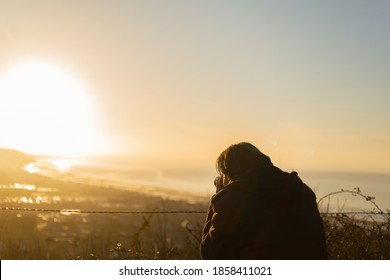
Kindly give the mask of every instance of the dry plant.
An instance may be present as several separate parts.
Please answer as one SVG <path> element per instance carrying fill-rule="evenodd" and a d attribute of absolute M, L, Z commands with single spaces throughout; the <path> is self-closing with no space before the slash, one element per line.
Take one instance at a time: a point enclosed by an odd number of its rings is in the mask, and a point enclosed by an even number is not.
<path fill-rule="evenodd" d="M 327 238 L 328 254 L 330 259 L 356 259 L 360 260 L 383 259 L 390 259 L 390 214 L 388 210 L 384 211 L 375 201 L 375 197 L 363 194 L 359 187 L 352 190 L 342 190 L 331 193 L 318 200 L 320 206 L 325 199 L 342 194 L 350 194 L 355 197 L 358 197 L 363 199 L 372 206 L 372 211 L 354 212 L 350 212 L 346 213 L 342 211 L 338 213 L 331 213 L 327 212 L 323 214 L 324 224 Z M 326 208 L 329 210 L 329 206 Z"/>

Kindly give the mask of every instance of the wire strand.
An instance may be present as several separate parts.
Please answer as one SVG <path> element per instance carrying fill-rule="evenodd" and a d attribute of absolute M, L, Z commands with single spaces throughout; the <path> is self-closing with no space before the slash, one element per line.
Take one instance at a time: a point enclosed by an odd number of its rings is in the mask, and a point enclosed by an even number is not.
<path fill-rule="evenodd" d="M 97 211 L 89 210 L 67 209 L 51 209 L 29 208 L 7 207 L 1 207 L 0 210 L 7 211 L 18 211 L 41 212 L 63 213 L 76 214 L 205 214 L 208 212 L 204 211 L 190 211 L 186 210 L 166 211 Z"/>
<path fill-rule="evenodd" d="M 97 211 L 89 210 L 67 209 L 54 209 L 32 208 L 6 207 L 1 207 L 0 210 L 5 211 L 14 211 L 37 212 L 49 212 L 53 213 L 74 214 L 132 214 L 136 215 L 143 214 L 206 214 L 208 211 L 190 211 L 186 210 L 164 211 Z M 368 212 L 351 211 L 347 212 L 323 212 L 319 214 L 326 215 L 390 215 L 390 213 L 380 212 Z"/>

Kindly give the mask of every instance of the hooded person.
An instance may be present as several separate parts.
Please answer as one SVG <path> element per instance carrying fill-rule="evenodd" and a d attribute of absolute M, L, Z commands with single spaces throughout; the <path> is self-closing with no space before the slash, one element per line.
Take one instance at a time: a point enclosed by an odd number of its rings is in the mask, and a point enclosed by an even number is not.
<path fill-rule="evenodd" d="M 322 219 L 319 213 L 314 192 L 299 178 L 296 172 L 287 173 L 272 164 L 271 160 L 250 143 L 240 143 L 232 145 L 222 152 L 216 162 L 216 168 L 220 176 L 214 182 L 217 191 L 211 200 L 202 234 L 201 249 L 201 258 L 206 259 L 279 259 L 294 260 L 327 259 L 325 234 Z"/>

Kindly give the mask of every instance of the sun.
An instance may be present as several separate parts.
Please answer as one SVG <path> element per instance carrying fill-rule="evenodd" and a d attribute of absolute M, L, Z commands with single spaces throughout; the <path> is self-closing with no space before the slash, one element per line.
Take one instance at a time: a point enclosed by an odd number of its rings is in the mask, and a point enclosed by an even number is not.
<path fill-rule="evenodd" d="M 99 131 L 91 92 L 82 81 L 73 76 L 62 68 L 54 64 L 42 61 L 29 61 L 15 65 L 4 72 L 0 72 L 0 146 L 17 149 L 29 153 L 45 155 L 78 156 L 98 154 L 107 149 L 103 134 Z"/>

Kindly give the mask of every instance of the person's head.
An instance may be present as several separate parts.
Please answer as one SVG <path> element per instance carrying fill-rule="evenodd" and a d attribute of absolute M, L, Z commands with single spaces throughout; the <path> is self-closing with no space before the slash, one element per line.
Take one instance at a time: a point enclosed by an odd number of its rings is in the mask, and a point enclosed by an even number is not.
<path fill-rule="evenodd" d="M 216 159 L 216 170 L 222 177 L 226 178 L 231 181 L 239 179 L 251 170 L 266 165 L 272 165 L 270 158 L 264 154 L 252 144 L 245 142 L 240 143 L 232 145 L 222 152 L 220 156 Z"/>

